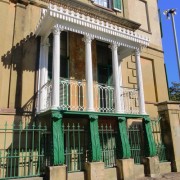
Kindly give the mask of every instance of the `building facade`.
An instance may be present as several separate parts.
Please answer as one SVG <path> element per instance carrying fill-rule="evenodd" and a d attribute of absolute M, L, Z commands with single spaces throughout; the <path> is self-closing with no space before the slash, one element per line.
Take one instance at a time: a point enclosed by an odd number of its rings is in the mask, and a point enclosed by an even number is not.
<path fill-rule="evenodd" d="M 168 99 L 168 94 L 161 39 L 161 32 L 159 24 L 157 1 L 135 0 L 77 0 L 45 1 L 35 0 L 18 2 L 3 0 L 0 7 L 1 17 L 0 40 L 1 44 L 0 53 L 1 57 L 0 68 L 0 114 L 1 122 L 5 124 L 5 134 L 7 134 L 7 126 L 13 122 L 14 128 L 20 124 L 20 130 L 24 130 L 24 134 L 19 131 L 9 138 L 7 143 L 2 147 L 3 163 L 8 154 L 8 149 L 16 149 L 14 144 L 18 143 L 16 153 L 22 156 L 26 151 L 26 157 L 35 158 L 35 148 L 31 146 L 31 153 L 27 150 L 30 146 L 27 139 L 39 143 L 38 154 L 43 148 L 43 167 L 57 166 L 63 169 L 66 163 L 70 180 L 77 176 L 81 179 L 85 176 L 74 172 L 85 172 L 89 175 L 85 179 L 95 179 L 93 168 L 97 165 L 104 173 L 98 177 L 103 178 L 117 177 L 117 170 L 125 177 L 135 178 L 144 176 L 144 167 L 146 174 L 154 174 L 145 167 L 149 161 L 143 159 L 158 156 L 157 149 L 151 126 L 151 119 L 158 116 L 156 104 Z M 13 172 L 8 176 L 15 177 L 20 177 L 22 166 L 18 172 L 11 167 L 7 168 L 7 164 L 2 166 L 1 170 L 4 177 L 9 172 Z M 39 128 L 34 128 L 37 123 L 47 126 L 46 133 L 28 133 L 27 128 L 32 125 L 31 131 Z M 136 169 L 132 174 L 126 175 L 126 166 L 130 166 Z M 32 169 L 32 173 L 29 174 L 29 170 L 24 170 L 24 176 L 31 176 L 37 170 Z M 41 162 L 39 154 L 33 168 L 41 168 L 37 164 Z M 15 140 L 24 135 L 25 140 Z M 42 170 L 38 170 L 38 175 L 45 172 Z M 25 142 L 25 151 L 21 146 Z M 27 159 L 25 163 L 29 167 Z M 124 178 L 118 175 L 118 179 Z M 42 138 L 38 134 L 43 134 Z"/>

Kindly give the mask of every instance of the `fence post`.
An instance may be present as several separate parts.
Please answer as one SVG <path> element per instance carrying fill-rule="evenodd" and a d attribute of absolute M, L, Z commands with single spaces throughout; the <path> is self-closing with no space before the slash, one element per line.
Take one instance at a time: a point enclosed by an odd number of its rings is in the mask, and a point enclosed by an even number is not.
<path fill-rule="evenodd" d="M 52 156 L 51 161 L 52 165 L 60 165 L 64 164 L 64 141 L 62 127 L 62 114 L 59 112 L 54 111 L 51 115 L 51 130 L 52 138 L 51 136 L 52 146 Z"/>
<path fill-rule="evenodd" d="M 144 137 L 145 141 L 145 153 L 146 157 L 151 157 L 156 156 L 156 147 L 153 137 L 151 126 L 151 121 L 149 117 L 145 117 L 144 116 L 143 121 L 144 136 L 146 137 Z"/>
<path fill-rule="evenodd" d="M 117 157 L 120 159 L 127 159 L 131 157 L 131 154 L 129 141 L 127 132 L 126 123 L 126 118 L 124 117 L 118 117 L 118 124 L 119 132 L 118 136 L 119 138 L 117 139 L 120 139 L 120 144 L 118 141 Z"/>
<path fill-rule="evenodd" d="M 90 135 L 91 151 L 91 160 L 92 162 L 96 162 L 101 161 L 101 153 L 102 155 L 101 151 L 100 142 L 99 136 L 98 125 L 98 116 L 93 115 L 89 115 L 90 123 Z"/>

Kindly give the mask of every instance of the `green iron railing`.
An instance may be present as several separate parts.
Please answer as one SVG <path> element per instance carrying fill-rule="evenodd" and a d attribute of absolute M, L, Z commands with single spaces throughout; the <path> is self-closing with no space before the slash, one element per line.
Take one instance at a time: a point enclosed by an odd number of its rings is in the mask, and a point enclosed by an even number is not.
<path fill-rule="evenodd" d="M 65 162 L 67 166 L 69 172 L 81 171 L 84 170 L 85 166 L 85 162 L 89 161 L 88 160 L 88 132 L 82 125 L 81 127 L 79 123 L 76 124 L 74 123 L 71 124 L 69 122 L 66 126 L 64 123 L 63 128 L 64 136 L 65 158 Z"/>
<path fill-rule="evenodd" d="M 16 124 L 14 123 L 10 125 L 6 123 L 2 126 L 0 128 L 0 179 L 7 179 L 23 177 L 29 177 L 38 176 L 42 175 L 43 171 L 44 162 L 44 150 L 45 149 L 41 148 L 42 143 L 41 141 L 42 135 L 44 135 L 46 131 L 46 127 L 42 127 L 41 124 L 37 125 L 33 124 L 26 124 L 20 123 Z"/>
<path fill-rule="evenodd" d="M 144 149 L 143 136 L 144 138 L 143 133 L 142 126 L 139 124 L 133 124 L 129 126 L 128 131 L 129 140 L 131 153 L 131 156 L 134 160 L 135 164 L 141 164 L 141 161 L 144 156 Z"/>
<path fill-rule="evenodd" d="M 102 152 L 102 160 L 105 164 L 105 167 L 112 167 L 116 166 L 116 138 L 117 132 L 112 128 L 111 124 L 109 125 L 101 125 L 99 128 L 100 143 Z"/>
<path fill-rule="evenodd" d="M 154 139 L 154 141 L 156 145 L 157 154 L 159 158 L 159 161 L 162 162 L 166 162 L 167 160 L 166 152 L 166 148 L 164 144 L 162 139 L 163 133 L 161 130 L 161 126 L 160 125 L 161 118 L 160 118 L 156 120 L 152 120 L 151 122 L 151 126 Z"/>

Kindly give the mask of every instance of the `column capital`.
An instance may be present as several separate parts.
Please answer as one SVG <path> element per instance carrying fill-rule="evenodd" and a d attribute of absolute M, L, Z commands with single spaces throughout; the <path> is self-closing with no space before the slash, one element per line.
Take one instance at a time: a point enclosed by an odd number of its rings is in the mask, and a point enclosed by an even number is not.
<path fill-rule="evenodd" d="M 86 43 L 91 43 L 91 42 L 94 38 L 90 35 L 84 35 L 84 38 L 82 38 L 82 42 L 83 41 Z"/>
<path fill-rule="evenodd" d="M 135 55 L 140 56 L 140 49 L 138 48 L 136 49 L 135 50 Z"/>
<path fill-rule="evenodd" d="M 48 46 L 50 46 L 49 42 L 49 38 L 44 39 L 42 36 L 41 45 L 44 46 L 50 47 Z"/>
<path fill-rule="evenodd" d="M 61 31 L 65 30 L 64 29 L 63 27 L 58 25 L 59 24 L 57 24 L 53 26 L 52 31 L 54 35 L 60 35 Z"/>
<path fill-rule="evenodd" d="M 111 50 L 116 50 L 116 52 L 118 48 L 118 44 L 113 42 L 113 43 L 110 44 L 109 47 Z"/>

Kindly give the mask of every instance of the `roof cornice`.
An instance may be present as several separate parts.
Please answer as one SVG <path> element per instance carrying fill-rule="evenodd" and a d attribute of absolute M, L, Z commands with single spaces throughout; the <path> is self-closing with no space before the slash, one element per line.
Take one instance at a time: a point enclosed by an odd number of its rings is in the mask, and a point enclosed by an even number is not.
<path fill-rule="evenodd" d="M 123 27 L 132 31 L 134 31 L 138 29 L 142 25 L 138 23 L 127 19 L 123 17 L 118 16 L 102 8 L 101 8 L 84 3 L 78 0 L 39 0 L 45 2 L 48 4 L 51 3 L 51 4 L 55 4 L 62 7 L 67 8 L 76 12 L 84 14 L 93 18 L 97 19 L 97 18 L 103 21 L 105 21 L 113 24 L 119 26 Z M 36 0 L 32 0 L 31 3 L 36 2 Z"/>
<path fill-rule="evenodd" d="M 47 37 L 51 30 L 55 24 L 59 24 L 63 29 L 81 34 L 86 34 L 90 35 L 95 38 L 109 42 L 114 42 L 120 45 L 121 46 L 125 46 L 131 48 L 136 48 L 140 46 L 145 46 L 149 45 L 149 39 L 138 34 L 132 31 L 110 23 L 106 21 L 106 22 L 80 13 L 64 7 L 55 5 L 53 4 L 49 4 L 49 7 L 46 11 L 45 8 L 42 12 L 42 15 L 35 32 L 36 35 L 40 35 L 46 37 Z"/>

